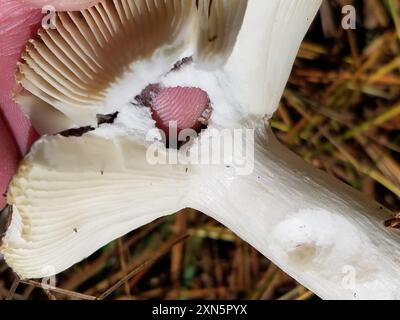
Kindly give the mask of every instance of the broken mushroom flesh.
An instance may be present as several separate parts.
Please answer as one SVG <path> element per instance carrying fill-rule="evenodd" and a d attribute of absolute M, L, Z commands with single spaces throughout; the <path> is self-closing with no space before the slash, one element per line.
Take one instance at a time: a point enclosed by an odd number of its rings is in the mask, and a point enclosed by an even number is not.
<path fill-rule="evenodd" d="M 22 93 L 16 99 L 43 136 L 32 148 L 10 185 L 7 200 L 12 212 L 9 227 L 2 241 L 1 252 L 14 271 L 23 278 L 41 278 L 62 272 L 111 241 L 149 222 L 187 207 L 199 210 L 223 223 L 297 280 L 321 297 L 326 299 L 397 298 L 396 288 L 399 284 L 399 235 L 382 224 L 392 214 L 344 184 L 310 166 L 278 143 L 269 129 L 268 120 L 276 110 L 300 44 L 322 1 L 316 0 L 228 0 L 206 1 L 162 0 L 108 0 L 81 12 L 58 13 L 56 29 L 42 30 L 28 45 L 19 65 L 17 79 L 30 94 Z M 193 117 L 187 122 L 176 123 L 175 133 L 189 129 L 204 129 L 199 135 L 172 149 L 159 130 L 169 120 L 162 111 L 171 103 L 179 114 L 185 105 Z M 240 143 L 248 153 L 235 153 L 229 162 L 203 163 L 192 159 L 210 159 L 221 152 L 222 145 L 208 142 L 225 130 L 241 132 Z M 347 268 L 354 270 L 355 280 L 350 287 L 343 282 Z M 189 158 L 181 162 L 182 149 Z M 189 98 L 181 101 L 182 92 Z"/>

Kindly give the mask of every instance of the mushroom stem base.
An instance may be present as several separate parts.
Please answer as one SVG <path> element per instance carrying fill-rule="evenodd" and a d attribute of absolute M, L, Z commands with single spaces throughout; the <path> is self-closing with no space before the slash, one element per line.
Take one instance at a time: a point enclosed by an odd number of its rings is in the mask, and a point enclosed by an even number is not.
<path fill-rule="evenodd" d="M 393 299 L 400 298 L 398 291 L 400 284 L 400 238 L 396 230 L 384 228 L 384 222 L 393 214 L 377 203 L 367 199 L 360 193 L 336 179 L 316 169 L 279 144 L 273 135 L 263 129 L 257 130 L 256 139 L 255 170 L 251 176 L 238 176 L 231 180 L 215 178 L 199 191 L 196 208 L 218 220 L 252 245 L 291 276 L 322 298 L 327 299 Z"/>

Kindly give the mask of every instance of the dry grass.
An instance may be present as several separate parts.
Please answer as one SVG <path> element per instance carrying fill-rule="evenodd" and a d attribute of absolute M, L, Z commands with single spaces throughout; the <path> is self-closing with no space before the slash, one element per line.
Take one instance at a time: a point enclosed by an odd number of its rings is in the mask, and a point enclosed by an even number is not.
<path fill-rule="evenodd" d="M 279 110 L 271 124 L 280 140 L 305 159 L 317 167 L 328 172 L 379 201 L 394 211 L 400 211 L 400 24 L 400 0 L 332 1 L 325 2 L 321 15 L 303 45 Z M 297 283 L 228 230 L 202 214 L 189 210 L 184 210 L 177 215 L 156 221 L 110 244 L 85 261 L 58 276 L 56 289 L 45 292 L 40 287 L 40 283 L 32 281 L 19 281 L 4 264 L 0 264 L 0 298 L 21 299 L 241 299 L 311 299 L 314 295 Z M 352 3 L 358 8 L 358 29 L 346 31 L 340 27 L 341 15 L 341 5 Z"/>

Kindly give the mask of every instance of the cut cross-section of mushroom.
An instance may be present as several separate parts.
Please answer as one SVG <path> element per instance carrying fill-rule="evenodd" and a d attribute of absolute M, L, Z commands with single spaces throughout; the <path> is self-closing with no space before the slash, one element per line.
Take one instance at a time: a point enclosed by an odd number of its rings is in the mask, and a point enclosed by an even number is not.
<path fill-rule="evenodd" d="M 124 103 L 137 94 L 148 84 L 156 81 L 170 70 L 186 50 L 208 65 L 214 64 L 217 59 L 222 62 L 232 49 L 245 12 L 247 1 L 202 1 L 198 2 L 182 0 L 114 0 L 107 0 L 80 12 L 58 12 L 56 18 L 56 29 L 40 30 L 36 39 L 31 40 L 22 58 L 16 79 L 30 92 L 66 115 L 76 126 L 95 125 L 96 114 L 114 112 Z M 42 121 L 36 121 L 37 117 L 33 116 L 32 120 L 41 133 L 49 129 L 51 134 L 57 132 L 43 125 Z M 130 88 L 121 94 L 121 86 L 125 89 L 129 84 Z M 67 128 L 60 123 L 59 132 Z M 32 115 L 33 111 L 29 109 L 28 113 Z"/>

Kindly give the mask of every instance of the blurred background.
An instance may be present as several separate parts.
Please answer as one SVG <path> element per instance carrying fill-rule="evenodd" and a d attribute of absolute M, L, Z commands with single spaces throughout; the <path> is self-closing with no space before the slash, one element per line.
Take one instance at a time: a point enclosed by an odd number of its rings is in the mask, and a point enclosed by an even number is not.
<path fill-rule="evenodd" d="M 375 199 L 395 212 L 400 212 L 400 0 L 358 0 L 351 1 L 325 0 L 320 13 L 303 44 L 279 109 L 271 124 L 280 141 L 307 161 Z M 158 220 L 108 245 L 85 261 L 58 276 L 56 284 L 58 289 L 46 292 L 40 288 L 40 283 L 36 281 L 25 283 L 19 282 L 0 258 L 0 299 L 93 299 L 97 297 L 104 299 L 260 299 L 305 300 L 319 298 L 296 282 L 223 226 L 200 213 L 187 209 L 174 216 Z M 357 14 L 356 29 L 342 29 L 343 5 L 354 5 Z"/>

